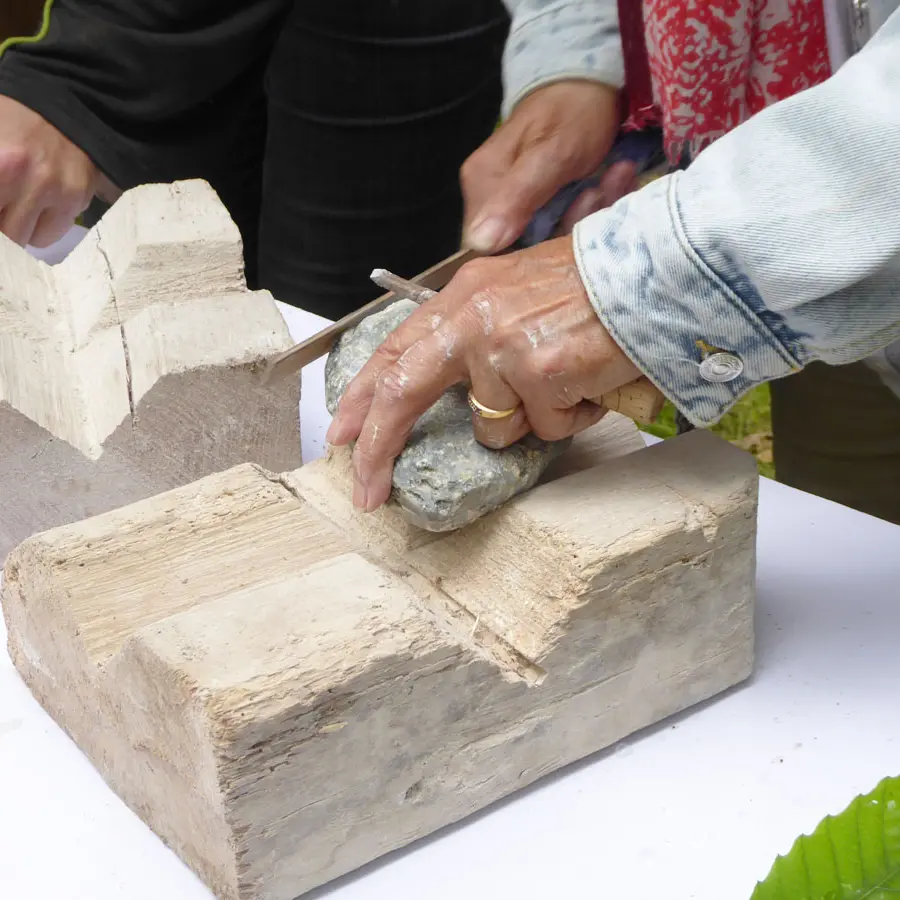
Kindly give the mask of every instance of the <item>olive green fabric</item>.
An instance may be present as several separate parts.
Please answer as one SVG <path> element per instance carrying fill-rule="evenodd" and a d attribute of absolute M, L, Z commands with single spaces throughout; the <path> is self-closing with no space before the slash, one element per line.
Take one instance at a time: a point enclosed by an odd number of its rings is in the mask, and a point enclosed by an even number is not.
<path fill-rule="evenodd" d="M 774 459 L 777 480 L 789 485 L 884 519 L 900 524 L 900 400 L 881 380 L 877 373 L 863 363 L 834 367 L 815 362 L 796 375 L 771 382 Z"/>

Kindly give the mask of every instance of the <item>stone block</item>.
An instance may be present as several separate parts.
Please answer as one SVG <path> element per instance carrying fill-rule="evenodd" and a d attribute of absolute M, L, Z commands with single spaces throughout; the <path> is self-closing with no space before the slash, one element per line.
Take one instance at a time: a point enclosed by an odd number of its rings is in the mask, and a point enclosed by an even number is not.
<path fill-rule="evenodd" d="M 646 449 L 635 449 L 632 431 L 608 441 L 582 435 L 537 486 L 469 526 L 449 534 L 416 531 L 393 504 L 370 516 L 355 513 L 349 500 L 346 450 L 280 476 L 246 464 L 124 508 L 31 537 L 9 555 L 1 591 L 12 659 L 31 690 L 124 800 L 224 900 L 290 900 L 492 803 L 589 754 L 739 683 L 752 669 L 757 477 L 753 459 L 707 432 L 694 432 Z M 609 416 L 595 433 L 623 425 Z"/>
<path fill-rule="evenodd" d="M 272 358 L 292 345 L 289 331 L 271 295 L 245 286 L 240 233 L 211 187 L 202 180 L 142 186 L 126 192 L 61 264 L 48 267 L 0 234 L 0 520 L 0 561 L 14 545 L 33 533 L 102 512 L 249 460 L 279 472 L 300 465 L 299 379 L 262 386 L 258 374 Z"/>

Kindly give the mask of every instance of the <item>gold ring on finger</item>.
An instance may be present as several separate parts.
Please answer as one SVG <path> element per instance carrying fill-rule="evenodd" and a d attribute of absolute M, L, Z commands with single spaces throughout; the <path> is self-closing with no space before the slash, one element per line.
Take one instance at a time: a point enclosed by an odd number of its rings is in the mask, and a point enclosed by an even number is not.
<path fill-rule="evenodd" d="M 493 409 L 482 404 L 475 398 L 471 390 L 468 391 L 468 401 L 469 405 L 475 414 L 482 418 L 495 420 L 508 418 L 514 414 L 518 409 L 518 405 L 505 410 L 499 410 Z"/>

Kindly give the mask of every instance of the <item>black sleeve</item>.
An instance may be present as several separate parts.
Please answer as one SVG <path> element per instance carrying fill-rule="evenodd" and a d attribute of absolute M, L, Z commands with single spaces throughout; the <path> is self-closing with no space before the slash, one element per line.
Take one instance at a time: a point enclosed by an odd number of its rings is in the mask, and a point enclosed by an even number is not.
<path fill-rule="evenodd" d="M 202 176 L 213 184 L 236 219 L 246 224 L 258 185 L 265 128 L 263 73 L 288 0 L 56 0 L 51 12 L 49 30 L 42 41 L 11 46 L 0 60 L 0 92 L 35 110 L 78 145 L 119 188 L 126 189 L 140 183 Z"/>

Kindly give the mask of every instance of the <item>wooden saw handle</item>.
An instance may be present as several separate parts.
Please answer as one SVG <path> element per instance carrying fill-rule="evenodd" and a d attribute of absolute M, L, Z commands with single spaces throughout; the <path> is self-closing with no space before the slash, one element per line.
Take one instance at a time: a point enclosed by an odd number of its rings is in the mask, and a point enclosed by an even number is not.
<path fill-rule="evenodd" d="M 601 406 L 619 413 L 640 424 L 651 424 L 659 414 L 665 402 L 665 398 L 653 384 L 644 376 L 637 380 L 601 396 L 598 402 Z"/>

